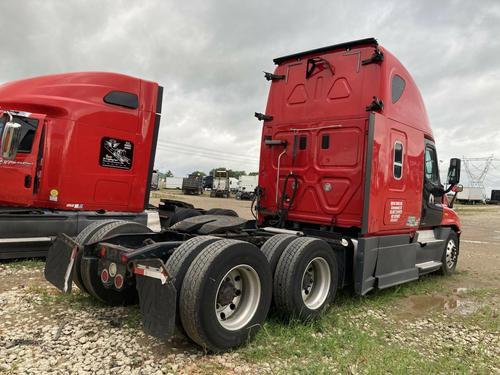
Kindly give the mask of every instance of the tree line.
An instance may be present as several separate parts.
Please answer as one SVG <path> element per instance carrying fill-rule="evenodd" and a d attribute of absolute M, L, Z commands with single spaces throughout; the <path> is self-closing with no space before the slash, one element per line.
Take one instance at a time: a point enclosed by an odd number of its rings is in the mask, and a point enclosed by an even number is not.
<path fill-rule="evenodd" d="M 189 172 L 189 176 L 194 176 L 192 175 L 204 177 L 208 175 L 213 175 L 215 171 L 226 170 L 228 171 L 229 177 L 240 178 L 238 177 L 245 176 L 257 176 L 259 172 L 249 172 L 247 175 L 247 172 L 243 170 L 234 170 L 223 167 L 218 167 L 220 168 L 216 168 L 212 169 L 207 173 L 197 170 L 190 173 Z M 165 172 L 158 172 L 161 178 L 172 177 L 174 176 L 170 169 Z"/>

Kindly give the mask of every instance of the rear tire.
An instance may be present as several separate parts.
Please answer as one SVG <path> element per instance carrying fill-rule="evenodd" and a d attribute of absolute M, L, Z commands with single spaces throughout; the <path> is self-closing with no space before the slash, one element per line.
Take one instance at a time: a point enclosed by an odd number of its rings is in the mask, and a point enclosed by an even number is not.
<path fill-rule="evenodd" d="M 440 270 L 439 270 L 441 274 L 447 276 L 452 274 L 455 272 L 458 260 L 459 252 L 459 240 L 458 236 L 455 231 L 452 230 L 449 235 L 445 243 L 442 259 L 441 258 L 442 265 Z"/>
<path fill-rule="evenodd" d="M 74 241 L 80 245 L 84 245 L 92 238 L 93 234 L 99 230 L 102 227 L 113 222 L 121 221 L 120 220 L 108 219 L 94 222 L 86 227 L 79 233 Z M 83 255 L 83 251 L 79 250 L 75 258 L 73 269 L 73 281 L 81 291 L 88 293 L 88 291 L 85 287 L 83 283 L 82 275 L 81 270 L 81 262 Z"/>
<path fill-rule="evenodd" d="M 175 250 L 166 263 L 165 266 L 169 274 L 173 279 L 173 284 L 177 292 L 177 301 L 180 301 L 180 294 L 183 281 L 188 270 L 196 257 L 210 244 L 220 240 L 221 238 L 209 236 L 200 236 L 189 239 Z M 180 322 L 179 303 L 177 303 L 176 322 L 178 327 L 182 329 Z"/>
<path fill-rule="evenodd" d="M 299 237 L 294 235 L 284 234 L 279 234 L 273 236 L 266 241 L 261 248 L 261 250 L 267 258 L 270 265 L 273 276 L 275 272 L 278 262 L 283 252 L 288 245 L 294 240 Z"/>
<path fill-rule="evenodd" d="M 207 246 L 195 260 L 190 267 L 184 279 L 179 302 L 181 322 L 188 336 L 195 342 L 206 350 L 213 352 L 225 351 L 239 346 L 245 343 L 254 336 L 266 318 L 271 302 L 271 286 L 272 278 L 270 268 L 266 258 L 262 252 L 254 245 L 246 242 L 233 240 L 221 240 Z"/>
<path fill-rule="evenodd" d="M 305 321 L 316 319 L 328 307 L 335 297 L 338 284 L 338 268 L 335 254 L 331 247 L 323 240 L 309 237 L 298 237 L 287 246 L 279 260 L 274 276 L 273 291 L 273 299 L 279 312 L 286 317 L 298 318 Z"/>
<path fill-rule="evenodd" d="M 134 283 L 126 284 L 120 292 L 113 289 L 107 288 L 102 284 L 98 270 L 98 257 L 83 256 L 81 262 L 81 272 L 83 284 L 89 294 L 107 305 L 116 306 L 132 304 L 137 302 L 137 292 Z M 149 228 L 139 223 L 126 221 L 117 221 L 108 224 L 102 227 L 89 239 L 88 243 L 92 243 L 100 241 L 104 238 L 119 234 L 146 233 L 152 232 Z"/>

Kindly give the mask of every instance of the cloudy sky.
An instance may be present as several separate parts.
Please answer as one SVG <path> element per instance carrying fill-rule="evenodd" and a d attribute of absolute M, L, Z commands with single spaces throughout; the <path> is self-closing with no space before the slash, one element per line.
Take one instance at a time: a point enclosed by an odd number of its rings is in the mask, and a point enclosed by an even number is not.
<path fill-rule="evenodd" d="M 32 76 L 61 72 L 93 70 L 115 71 L 159 82 L 164 88 L 164 112 L 157 163 L 161 170 L 169 169 L 179 176 L 196 169 L 207 170 L 217 166 L 226 166 L 234 169 L 257 170 L 261 124 L 252 116 L 255 111 L 264 112 L 268 87 L 261 71 L 273 71 L 273 57 L 336 43 L 373 36 L 402 61 L 413 75 L 423 94 L 437 141 L 440 159 L 446 160 L 454 156 L 482 157 L 494 154 L 500 159 L 500 1 L 495 1 L 340 1 L 167 1 L 1 1 L 2 21 L 0 82 Z M 500 184 L 500 162 L 490 178 L 492 184 Z M 198 155 L 188 145 L 199 146 Z"/>

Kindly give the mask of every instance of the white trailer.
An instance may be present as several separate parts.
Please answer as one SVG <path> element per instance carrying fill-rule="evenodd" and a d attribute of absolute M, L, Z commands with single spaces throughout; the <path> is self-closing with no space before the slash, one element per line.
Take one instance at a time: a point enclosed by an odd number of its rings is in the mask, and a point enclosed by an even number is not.
<path fill-rule="evenodd" d="M 182 189 L 183 177 L 167 177 L 166 179 L 165 188 L 168 189 Z"/>
<path fill-rule="evenodd" d="M 254 192 L 258 184 L 258 176 L 241 176 L 239 180 L 238 186 L 238 190 L 236 194 L 236 199 L 249 200 L 254 199 Z"/>
<path fill-rule="evenodd" d="M 463 187 L 463 191 L 459 192 L 457 195 L 457 200 L 462 203 L 467 203 L 471 204 L 480 203 L 485 203 L 485 198 L 483 189 L 478 187 Z"/>
<path fill-rule="evenodd" d="M 257 186 L 258 184 L 258 176 L 240 176 L 239 181 L 238 187 L 238 191 L 240 191 L 253 192 Z"/>

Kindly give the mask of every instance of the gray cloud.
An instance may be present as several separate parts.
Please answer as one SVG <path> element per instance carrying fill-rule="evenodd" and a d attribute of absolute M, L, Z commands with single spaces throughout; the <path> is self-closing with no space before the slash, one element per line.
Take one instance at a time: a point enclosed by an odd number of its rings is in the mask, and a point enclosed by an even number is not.
<path fill-rule="evenodd" d="M 94 70 L 116 71 L 156 81 L 165 87 L 164 114 L 160 136 L 163 145 L 158 152 L 157 166 L 181 174 L 197 169 L 205 170 L 221 165 L 255 171 L 258 163 L 249 160 L 258 158 L 261 125 L 252 116 L 254 111 L 264 111 L 269 84 L 263 79 L 262 70 L 273 70 L 272 57 L 344 41 L 374 36 L 406 65 L 421 89 L 435 133 L 441 159 L 457 156 L 481 156 L 495 153 L 500 158 L 500 133 L 496 124 L 499 110 L 500 68 L 500 3 L 496 1 L 394 1 L 378 2 L 344 1 L 245 1 L 193 1 L 179 2 L 158 0 L 143 2 L 115 1 L 38 1 L 25 2 L 5 1 L 0 4 L 3 15 L 1 41 L 3 54 L 0 63 L 0 82 L 29 76 L 69 71 Z M 167 142 L 191 144 L 246 158 L 244 162 L 209 158 L 168 150 Z"/>

